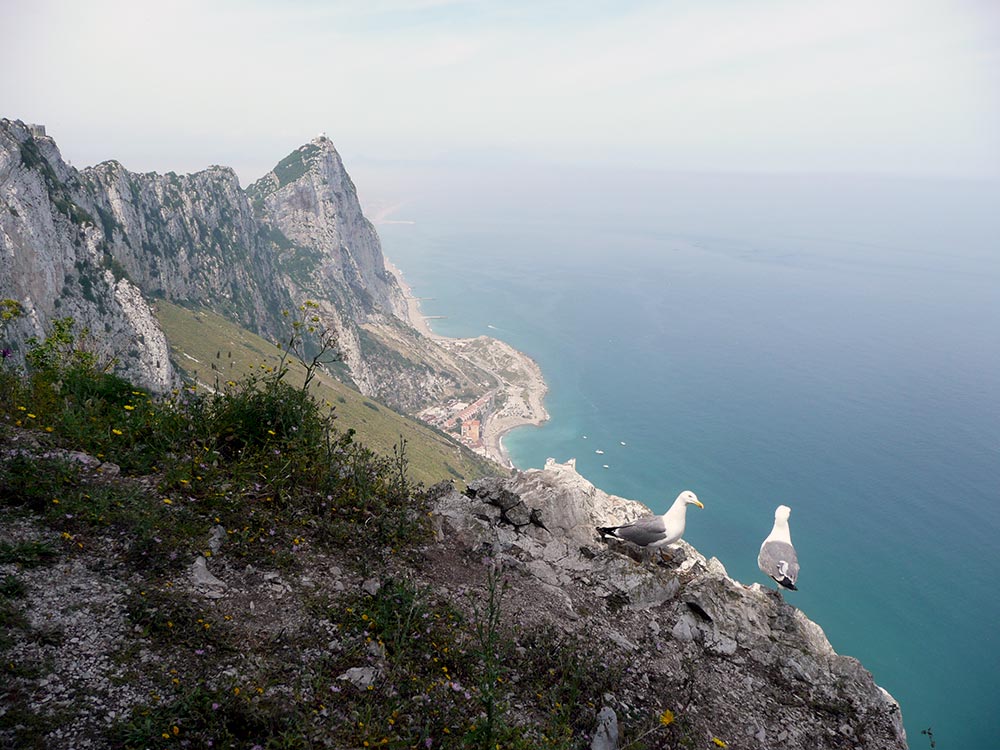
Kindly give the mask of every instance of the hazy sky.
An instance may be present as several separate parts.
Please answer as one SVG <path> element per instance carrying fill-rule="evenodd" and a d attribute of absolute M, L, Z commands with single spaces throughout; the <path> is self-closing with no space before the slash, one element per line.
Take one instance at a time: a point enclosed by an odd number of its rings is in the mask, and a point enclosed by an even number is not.
<path fill-rule="evenodd" d="M 353 2 L 234 0 L 0 0 L 0 116 L 44 123 L 76 167 L 115 157 L 133 170 L 191 171 L 215 162 L 232 165 L 245 183 L 261 175 L 291 149 L 325 130 L 350 165 L 353 160 L 543 161 L 713 171 L 844 171 L 1000 177 L 1000 1 L 991 0 L 703 0 L 648 2 L 613 0 L 360 0 Z"/>

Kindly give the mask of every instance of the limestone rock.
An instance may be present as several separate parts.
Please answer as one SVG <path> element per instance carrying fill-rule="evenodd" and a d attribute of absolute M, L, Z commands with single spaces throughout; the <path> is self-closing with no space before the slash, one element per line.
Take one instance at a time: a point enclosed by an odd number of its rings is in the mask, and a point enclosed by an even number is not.
<path fill-rule="evenodd" d="M 875 750 L 906 748 L 899 706 L 855 659 L 835 653 L 821 628 L 796 609 L 756 584 L 746 587 L 729 577 L 721 562 L 703 556 L 683 540 L 672 546 L 673 557 L 666 565 L 632 559 L 628 547 L 612 547 L 597 540 L 595 526 L 618 524 L 650 511 L 641 504 L 600 491 L 576 472 L 572 461 L 562 464 L 549 460 L 544 469 L 519 472 L 511 477 L 472 482 L 466 495 L 452 491 L 437 497 L 434 514 L 441 542 L 487 552 L 521 577 L 535 607 L 522 610 L 522 617 L 548 618 L 562 629 L 584 634 L 595 651 L 617 656 L 636 666 L 636 691 L 654 684 L 671 694 L 689 696 L 683 711 L 691 732 L 739 739 L 754 748 L 776 747 L 806 749 L 847 746 Z M 611 747 L 611 714 L 603 713 L 592 747 Z"/>
<path fill-rule="evenodd" d="M 312 299 L 325 327 L 336 332 L 338 348 L 360 390 L 398 409 L 415 411 L 462 391 L 486 391 L 493 377 L 419 333 L 409 323 L 405 299 L 396 278 L 387 271 L 378 236 L 362 212 L 354 186 L 329 138 L 317 138 L 293 152 L 246 191 L 231 168 L 215 166 L 187 175 L 130 172 L 115 160 L 78 170 L 65 163 L 54 140 L 18 121 L 0 119 L 0 297 L 20 301 L 25 314 L 5 327 L 5 343 L 12 345 L 14 363 L 23 365 L 29 337 L 45 338 L 56 318 L 73 317 L 77 328 L 94 332 L 90 342 L 102 363 L 116 361 L 116 369 L 136 384 L 161 393 L 179 385 L 166 340 L 149 300 L 158 299 L 209 309 L 272 341 L 286 340 L 288 325 L 282 314 Z"/>
<path fill-rule="evenodd" d="M 358 667 L 349 669 L 337 677 L 338 680 L 346 681 L 360 689 L 366 689 L 376 681 L 378 674 L 378 670 L 373 667 Z"/>
<path fill-rule="evenodd" d="M 604 706 L 598 714 L 597 721 L 597 729 L 592 740 L 591 746 L 591 750 L 617 750 L 618 746 L 618 726 L 617 717 L 613 709 L 608 706 Z"/>
<path fill-rule="evenodd" d="M 196 588 L 210 598 L 219 598 L 227 587 L 226 584 L 215 576 L 208 570 L 206 557 L 199 555 L 193 563 L 190 569 L 192 580 Z"/>

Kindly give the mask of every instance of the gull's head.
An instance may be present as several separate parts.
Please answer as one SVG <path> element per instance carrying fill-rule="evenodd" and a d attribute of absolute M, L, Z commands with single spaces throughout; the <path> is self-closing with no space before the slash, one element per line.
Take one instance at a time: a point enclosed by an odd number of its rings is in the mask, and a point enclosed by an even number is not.
<path fill-rule="evenodd" d="M 681 501 L 686 505 L 695 505 L 700 508 L 704 508 L 704 506 L 692 491 L 684 491 L 678 496 L 677 501 Z"/>
<path fill-rule="evenodd" d="M 775 520 L 787 522 L 790 515 L 791 508 L 785 505 L 779 505 L 775 511 Z"/>

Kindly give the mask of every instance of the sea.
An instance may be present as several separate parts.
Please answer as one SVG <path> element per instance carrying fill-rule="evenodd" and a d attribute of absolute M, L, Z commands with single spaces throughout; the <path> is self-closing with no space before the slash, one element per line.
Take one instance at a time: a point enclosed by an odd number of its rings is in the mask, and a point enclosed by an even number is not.
<path fill-rule="evenodd" d="M 901 704 L 910 747 L 946 750 L 1000 745 L 1000 185 L 985 181 L 854 175 L 704 175 L 610 168 L 384 164 L 358 170 L 359 192 L 399 198 L 377 226 L 386 256 L 401 268 L 436 332 L 450 336 L 495 335 L 538 360 L 549 387 L 546 425 L 517 429 L 503 439 L 514 464 L 523 469 L 574 458 L 579 472 L 600 488 L 663 511 L 681 490 L 694 490 L 706 507 L 689 513 L 686 539 L 743 583 L 768 583 L 755 564 L 779 503 L 791 506 L 790 529 L 801 562 L 799 589 L 784 598 L 821 625 L 837 652 L 856 657 Z"/>

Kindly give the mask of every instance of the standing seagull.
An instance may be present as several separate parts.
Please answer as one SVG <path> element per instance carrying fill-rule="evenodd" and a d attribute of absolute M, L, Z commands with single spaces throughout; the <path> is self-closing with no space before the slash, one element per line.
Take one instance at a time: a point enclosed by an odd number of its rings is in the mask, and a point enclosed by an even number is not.
<path fill-rule="evenodd" d="M 776 508 L 773 528 L 762 544 L 758 558 L 759 569 L 778 583 L 779 587 L 777 590 L 780 597 L 780 587 L 792 590 L 797 590 L 796 583 L 799 567 L 796 552 L 792 544 L 788 523 L 791 508 L 782 504 Z"/>
<path fill-rule="evenodd" d="M 629 524 L 613 527 L 596 527 L 602 538 L 611 536 L 634 543 L 640 547 L 659 548 L 677 541 L 684 533 L 686 521 L 686 509 L 689 504 L 705 508 L 692 491 L 682 491 L 664 515 L 644 516 Z"/>

